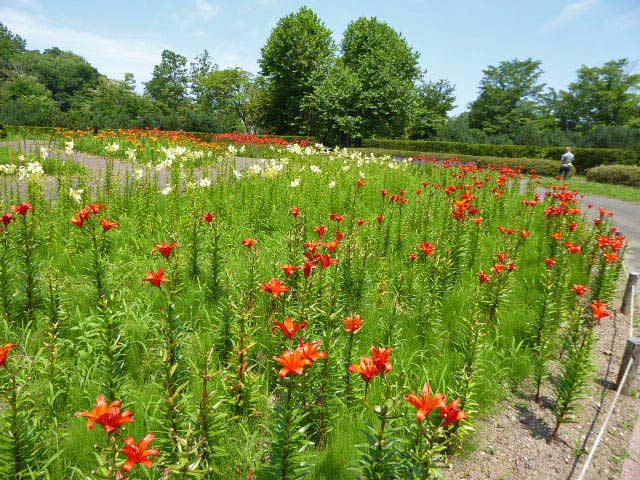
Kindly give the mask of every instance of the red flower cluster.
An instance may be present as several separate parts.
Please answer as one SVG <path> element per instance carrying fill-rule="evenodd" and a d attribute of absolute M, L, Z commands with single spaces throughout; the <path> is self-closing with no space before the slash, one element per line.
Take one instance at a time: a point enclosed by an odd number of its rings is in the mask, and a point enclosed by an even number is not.
<path fill-rule="evenodd" d="M 8 343 L 3 346 L 0 346 L 0 368 L 4 366 L 6 364 L 8 353 L 16 347 L 16 345 L 12 343 Z"/>
<path fill-rule="evenodd" d="M 107 205 L 94 203 L 92 204 L 86 205 L 81 209 L 73 214 L 70 223 L 71 223 L 81 229 L 93 214 L 94 218 L 103 210 L 107 208 Z M 109 220 L 102 216 L 100 223 L 104 231 L 108 231 L 114 228 L 119 228 L 120 226 L 118 222 Z"/>
<path fill-rule="evenodd" d="M 285 350 L 281 356 L 275 356 L 274 358 L 282 367 L 279 372 L 279 378 L 282 379 L 289 375 L 303 375 L 305 367 L 312 366 L 314 362 L 320 359 L 327 359 L 326 353 L 318 351 L 319 346 L 323 343 L 321 341 L 309 342 L 307 343 L 300 339 L 300 346 L 294 350 Z"/>
<path fill-rule="evenodd" d="M 383 374 L 392 371 L 392 366 L 390 358 L 393 349 L 385 347 L 378 347 L 372 346 L 372 356 L 370 357 L 363 356 L 361 359 L 360 364 L 354 364 L 349 367 L 349 372 L 354 373 L 359 373 L 364 381 L 368 383 L 380 374 Z"/>
<path fill-rule="evenodd" d="M 440 393 L 432 394 L 429 382 L 425 383 L 419 397 L 417 394 L 411 393 L 405 396 L 405 400 L 412 404 L 417 410 L 416 418 L 419 423 L 423 423 L 424 419 L 429 417 L 433 410 L 439 409 L 442 424 L 445 428 L 451 424 L 467 418 L 467 414 L 460 409 L 460 399 L 458 398 L 447 405 L 446 400 L 446 396 Z"/>
<path fill-rule="evenodd" d="M 19 205 L 15 205 L 11 207 L 13 211 L 22 216 L 26 216 L 27 215 L 29 211 L 34 211 L 35 209 L 31 204 L 27 202 L 23 202 L 23 203 Z"/>
<path fill-rule="evenodd" d="M 101 395 L 97 397 L 95 408 L 89 411 L 75 413 L 75 416 L 88 418 L 87 428 L 92 430 L 96 423 L 103 426 L 106 433 L 110 435 L 117 431 L 120 426 L 124 424 L 133 422 L 133 412 L 129 410 L 121 411 L 121 401 L 117 400 L 108 405 L 105 397 Z M 135 465 L 141 464 L 147 467 L 152 467 L 152 460 L 150 457 L 159 455 L 158 449 L 147 449 L 156 436 L 152 433 L 148 433 L 137 445 L 132 436 L 129 436 L 125 441 L 125 447 L 120 450 L 127 456 L 127 460 L 123 466 L 123 471 L 129 474 Z"/>

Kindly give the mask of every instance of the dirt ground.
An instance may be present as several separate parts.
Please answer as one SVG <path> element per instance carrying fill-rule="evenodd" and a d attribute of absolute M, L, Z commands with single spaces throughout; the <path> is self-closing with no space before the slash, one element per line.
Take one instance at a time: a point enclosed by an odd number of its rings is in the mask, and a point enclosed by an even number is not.
<path fill-rule="evenodd" d="M 471 453 L 454 457 L 449 468 L 443 472 L 444 479 L 453 480 L 496 480 L 501 479 L 534 480 L 576 479 L 608 411 L 615 394 L 614 388 L 621 359 L 629 333 L 629 318 L 618 313 L 614 319 L 603 320 L 597 328 L 598 340 L 594 348 L 595 373 L 590 381 L 586 399 L 582 403 L 578 422 L 561 426 L 558 440 L 548 444 L 546 440 L 553 428 L 554 419 L 550 404 L 553 394 L 552 379 L 545 384 L 540 405 L 533 400 L 535 389 L 531 384 L 524 384 L 513 392 L 509 398 L 497 406 L 493 415 L 476 423 L 476 433 L 470 440 L 475 447 Z M 636 397 L 620 396 L 610 420 L 609 425 L 585 478 L 589 480 L 614 480 L 618 478 L 632 431 L 637 421 L 640 403 Z M 611 305 L 617 307 L 620 303 L 619 296 Z"/>

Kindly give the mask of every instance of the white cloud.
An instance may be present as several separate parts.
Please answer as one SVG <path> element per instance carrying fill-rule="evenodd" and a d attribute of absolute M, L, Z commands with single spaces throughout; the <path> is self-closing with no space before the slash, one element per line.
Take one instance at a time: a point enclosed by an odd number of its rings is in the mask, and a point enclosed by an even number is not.
<path fill-rule="evenodd" d="M 20 0 L 19 5 L 9 6 L 0 6 L 0 19 L 10 30 L 27 40 L 28 48 L 44 49 L 54 46 L 71 51 L 84 57 L 101 72 L 111 78 L 122 79 L 125 72 L 132 72 L 139 83 L 150 78 L 153 68 L 160 60 L 161 51 L 167 46 L 149 39 L 130 37 L 115 37 L 81 30 L 67 20 L 63 22 L 57 21 L 49 16 L 42 14 L 38 4 L 33 0 Z"/>
<path fill-rule="evenodd" d="M 196 10 L 202 20 L 207 21 L 211 19 L 216 16 L 219 12 L 219 7 L 213 3 L 202 0 L 196 0 L 195 4 L 196 6 Z"/>
<path fill-rule="evenodd" d="M 553 19 L 547 22 L 547 26 L 556 26 L 573 20 L 581 16 L 590 9 L 595 6 L 598 0 L 579 0 L 567 4 L 559 15 Z"/>

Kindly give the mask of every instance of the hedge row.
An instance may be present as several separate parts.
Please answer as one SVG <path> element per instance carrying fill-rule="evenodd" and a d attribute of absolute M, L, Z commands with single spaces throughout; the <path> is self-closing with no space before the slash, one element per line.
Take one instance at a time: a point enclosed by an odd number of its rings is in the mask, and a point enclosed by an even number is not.
<path fill-rule="evenodd" d="M 544 147 L 521 145 L 471 144 L 456 142 L 405 140 L 369 139 L 363 141 L 363 147 L 395 149 L 416 152 L 432 151 L 455 154 L 474 155 L 485 157 L 550 159 L 559 163 L 561 156 L 566 152 L 566 147 Z M 590 168 L 603 164 L 614 164 L 637 165 L 640 160 L 637 152 L 632 150 L 588 148 L 573 148 L 576 157 L 574 165 L 578 174 Z"/>
<path fill-rule="evenodd" d="M 545 176 L 556 176 L 559 168 L 559 162 L 545 159 L 500 157 L 467 155 L 452 155 L 445 153 L 423 152 L 376 148 L 358 148 L 352 149 L 366 153 L 372 153 L 378 156 L 389 155 L 393 157 L 423 157 L 443 159 L 455 157 L 457 159 L 464 162 L 473 162 L 480 166 L 484 167 L 492 165 L 497 166 L 507 166 L 513 168 L 522 167 L 523 173 L 529 173 L 533 172 Z"/>
<path fill-rule="evenodd" d="M 56 131 L 55 127 L 46 127 L 24 126 L 0 125 L 0 132 L 4 132 L 4 136 L 18 136 L 22 137 L 33 136 L 47 136 L 54 135 Z"/>
<path fill-rule="evenodd" d="M 588 170 L 587 169 L 586 176 L 588 180 L 596 182 L 630 186 L 640 188 L 640 167 L 627 165 L 602 165 Z"/>

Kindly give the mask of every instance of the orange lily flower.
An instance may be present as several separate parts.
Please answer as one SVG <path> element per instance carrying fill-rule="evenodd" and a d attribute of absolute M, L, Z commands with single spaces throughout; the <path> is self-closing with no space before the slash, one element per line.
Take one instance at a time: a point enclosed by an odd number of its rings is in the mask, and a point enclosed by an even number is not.
<path fill-rule="evenodd" d="M 299 329 L 307 329 L 307 323 L 306 321 L 295 323 L 291 317 L 286 317 L 284 322 L 275 322 L 275 325 L 272 329 L 273 334 L 279 329 L 285 336 L 292 341 Z"/>
<path fill-rule="evenodd" d="M 389 358 L 393 350 L 392 348 L 382 347 L 378 347 L 372 346 L 372 357 L 375 364 L 380 373 L 392 372 L 392 366 Z"/>
<path fill-rule="evenodd" d="M 274 298 L 276 298 L 280 295 L 288 291 L 290 289 L 277 278 L 273 278 L 268 282 L 262 284 L 262 291 L 272 293 Z"/>
<path fill-rule="evenodd" d="M 607 309 L 607 304 L 603 303 L 603 302 L 598 300 L 591 304 L 590 306 L 592 310 L 595 319 L 599 323 L 602 318 L 611 317 L 612 315 Z"/>
<path fill-rule="evenodd" d="M 446 427 L 451 424 L 468 418 L 467 414 L 459 408 L 460 406 L 460 399 L 458 398 L 452 402 L 448 405 L 440 407 L 440 411 L 441 419 L 443 422 L 443 426 Z"/>
<path fill-rule="evenodd" d="M 148 282 L 157 287 L 161 289 L 161 284 L 169 281 L 164 275 L 165 271 L 164 268 L 160 268 L 157 272 L 148 272 L 147 277 L 142 280 L 143 283 Z"/>
<path fill-rule="evenodd" d="M 432 395 L 429 383 L 425 383 L 420 396 L 413 393 L 405 396 L 405 400 L 412 404 L 418 410 L 417 413 L 416 418 L 418 422 L 422 423 L 425 418 L 427 418 L 434 409 L 438 408 L 443 409 L 446 405 L 446 398 L 443 394 L 439 393 Z"/>
<path fill-rule="evenodd" d="M 89 411 L 76 413 L 75 416 L 88 418 L 87 429 L 93 429 L 95 423 L 102 425 L 106 433 L 109 434 L 116 431 L 120 425 L 133 422 L 133 412 L 127 410 L 121 413 L 121 401 L 117 400 L 108 405 L 104 396 L 104 394 L 97 397 L 95 409 Z"/>
<path fill-rule="evenodd" d="M 363 380 L 368 383 L 380 373 L 381 373 L 376 366 L 372 358 L 363 356 L 361 360 L 360 364 L 354 364 L 349 367 L 349 372 L 354 373 L 356 372 L 360 374 Z"/>
<path fill-rule="evenodd" d="M 302 375 L 304 372 L 304 368 L 307 364 L 307 360 L 305 358 L 303 353 L 298 348 L 295 351 L 285 350 L 282 355 L 273 357 L 282 367 L 279 372 L 279 378 L 283 379 L 288 375 Z"/>
<path fill-rule="evenodd" d="M 152 254 L 156 252 L 160 253 L 163 256 L 167 259 L 169 259 L 174 249 L 178 248 L 180 246 L 175 242 L 154 242 L 155 248 L 151 252 Z"/>
<path fill-rule="evenodd" d="M 0 346 L 0 367 L 2 367 L 6 364 L 7 358 L 8 353 L 16 347 L 16 344 L 10 343 L 8 343 L 3 346 Z"/>
<path fill-rule="evenodd" d="M 136 464 L 141 464 L 147 467 L 152 467 L 152 461 L 151 456 L 158 456 L 160 452 L 156 449 L 149 449 L 147 448 L 155 438 L 154 433 L 148 433 L 137 445 L 134 440 L 130 435 L 125 441 L 126 446 L 120 450 L 128 457 L 123 467 L 124 472 L 129 473 Z"/>
<path fill-rule="evenodd" d="M 320 359 L 326 360 L 327 356 L 326 352 L 321 352 L 317 350 L 323 342 L 320 340 L 313 342 L 304 342 L 300 338 L 300 345 L 297 350 L 301 351 L 305 359 L 306 364 L 310 366 L 316 361 Z"/>
<path fill-rule="evenodd" d="M 350 334 L 354 333 L 360 329 L 363 325 L 363 321 L 359 315 L 352 316 L 354 317 L 349 316 L 343 322 L 346 328 L 346 332 Z"/>
<path fill-rule="evenodd" d="M 104 217 L 103 216 L 100 220 L 100 224 L 102 225 L 104 231 L 108 231 L 112 229 L 113 228 L 119 228 L 120 226 L 119 222 L 115 221 L 111 221 L 109 220 Z"/>

